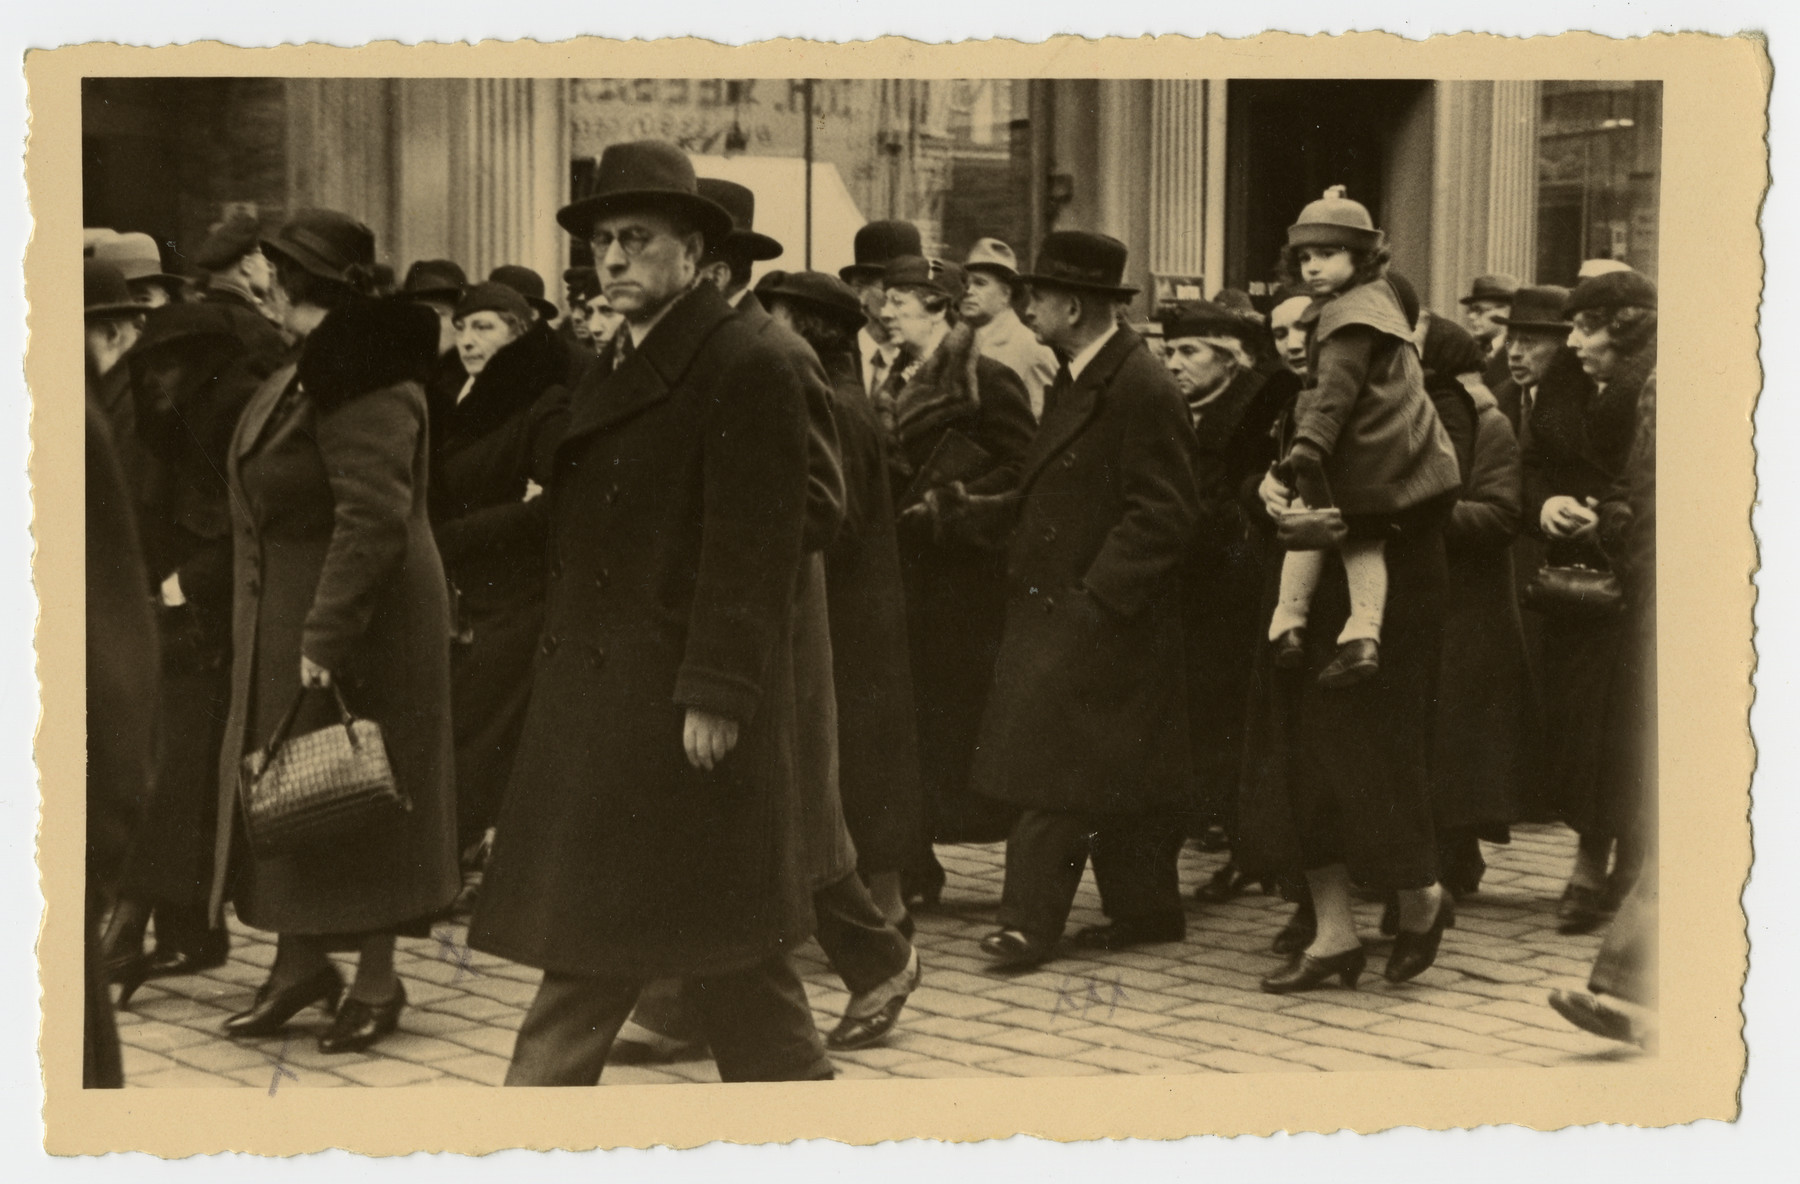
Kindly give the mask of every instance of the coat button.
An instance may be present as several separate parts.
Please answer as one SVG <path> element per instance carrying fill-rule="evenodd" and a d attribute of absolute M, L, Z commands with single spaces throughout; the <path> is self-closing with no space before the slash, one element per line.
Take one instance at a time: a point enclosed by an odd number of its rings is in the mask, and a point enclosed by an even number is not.
<path fill-rule="evenodd" d="M 620 494 L 620 488 L 615 482 L 609 486 L 604 495 L 604 501 L 610 505 L 617 501 Z"/>
<path fill-rule="evenodd" d="M 607 568 L 602 567 L 596 576 L 594 581 L 596 588 L 605 589 L 611 586 L 610 572 Z"/>
<path fill-rule="evenodd" d="M 589 648 L 588 659 L 589 664 L 592 669 L 598 670 L 605 664 L 606 654 L 602 647 L 595 645 Z"/>
<path fill-rule="evenodd" d="M 1066 454 L 1062 461 L 1062 468 L 1067 469 L 1074 467 L 1077 458 L 1072 454 Z"/>
<path fill-rule="evenodd" d="M 1042 540 L 1046 543 L 1054 542 L 1056 535 L 1056 531 L 1054 527 L 1047 527 L 1042 534 Z"/>
<path fill-rule="evenodd" d="M 546 656 L 554 655 L 559 643 L 558 638 L 554 635 L 550 634 L 546 634 L 543 638 L 541 644 L 541 651 Z"/>
<path fill-rule="evenodd" d="M 1056 602 L 1054 596 L 1046 596 L 1043 605 L 1046 614 L 1053 612 Z"/>

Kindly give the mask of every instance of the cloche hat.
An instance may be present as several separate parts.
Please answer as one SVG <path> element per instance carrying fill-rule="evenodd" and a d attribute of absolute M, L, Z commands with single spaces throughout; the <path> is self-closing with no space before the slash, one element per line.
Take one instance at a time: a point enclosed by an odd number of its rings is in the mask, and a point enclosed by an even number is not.
<path fill-rule="evenodd" d="M 321 278 L 362 288 L 374 279 L 375 242 L 373 233 L 367 226 L 344 213 L 322 209 L 304 209 L 299 211 L 273 235 L 263 240 L 264 252 L 283 256 L 309 273 Z"/>
<path fill-rule="evenodd" d="M 858 295 L 844 281 L 825 273 L 814 271 L 787 272 L 771 271 L 757 284 L 756 291 L 759 298 L 780 298 L 800 303 L 840 322 L 850 330 L 861 328 L 866 321 Z"/>
<path fill-rule="evenodd" d="M 1609 272 L 1582 280 L 1569 298 L 1565 313 L 1572 317 L 1578 312 L 1604 308 L 1637 307 L 1652 310 L 1657 309 L 1658 293 L 1655 283 L 1635 270 Z"/>
<path fill-rule="evenodd" d="M 1287 233 L 1287 245 L 1291 247 L 1320 246 L 1360 249 L 1375 249 L 1382 243 L 1382 232 L 1376 228 L 1367 208 L 1362 203 L 1346 198 L 1341 186 L 1334 186 L 1320 199 L 1307 204 Z"/>

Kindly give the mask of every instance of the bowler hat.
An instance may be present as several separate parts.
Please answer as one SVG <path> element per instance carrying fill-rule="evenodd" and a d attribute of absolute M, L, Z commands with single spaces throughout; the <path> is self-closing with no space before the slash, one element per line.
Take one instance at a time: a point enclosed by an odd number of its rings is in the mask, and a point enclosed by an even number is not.
<path fill-rule="evenodd" d="M 1162 334 L 1165 342 L 1185 338 L 1231 337 L 1247 348 L 1251 342 L 1251 325 L 1243 316 L 1210 300 L 1172 305 L 1161 316 Z"/>
<path fill-rule="evenodd" d="M 867 282 L 878 278 L 891 260 L 901 256 L 923 256 L 922 241 L 917 227 L 910 222 L 894 220 L 869 222 L 857 231 L 854 240 L 854 263 L 839 270 L 839 277 L 848 283 Z"/>
<path fill-rule="evenodd" d="M 765 276 L 756 289 L 759 298 L 781 298 L 804 305 L 854 330 L 861 327 L 867 321 L 857 294 L 843 281 L 826 273 L 814 271 L 788 272 L 774 271 Z"/>
<path fill-rule="evenodd" d="M 1009 283 L 1017 283 L 1019 279 L 1018 264 L 1015 252 L 1006 242 L 992 237 L 982 237 L 973 244 L 963 264 L 965 271 L 973 272 L 981 269 L 997 275 Z"/>
<path fill-rule="evenodd" d="M 1020 279 L 1034 286 L 1097 292 L 1125 298 L 1135 295 L 1138 289 L 1121 285 L 1128 252 L 1124 243 L 1107 235 L 1092 232 L 1071 230 L 1051 232 L 1041 243 L 1033 272 L 1021 274 Z"/>
<path fill-rule="evenodd" d="M 178 289 L 184 282 L 181 277 L 165 272 L 156 242 L 148 233 L 130 232 L 99 238 L 93 244 L 92 257 L 113 264 L 120 272 L 128 284 L 143 281 L 156 281 Z"/>
<path fill-rule="evenodd" d="M 556 305 L 546 298 L 543 278 L 533 269 L 514 264 L 506 264 L 492 269 L 487 282 L 505 285 L 520 294 L 529 306 L 545 321 L 553 320 L 561 313 Z"/>
<path fill-rule="evenodd" d="M 400 290 L 401 296 L 416 300 L 436 300 L 454 304 L 468 287 L 466 275 L 462 268 L 450 259 L 416 260 L 408 269 Z"/>
<path fill-rule="evenodd" d="M 373 232 L 364 224 L 341 212 L 322 209 L 304 209 L 299 211 L 272 236 L 263 240 L 264 252 L 281 255 L 311 274 L 321 278 L 358 287 L 366 286 L 373 278 L 375 243 Z"/>
<path fill-rule="evenodd" d="M 1366 207 L 1359 202 L 1340 196 L 1327 196 L 1305 206 L 1293 225 L 1287 230 L 1287 244 L 1291 247 L 1320 246 L 1359 249 L 1376 249 L 1382 241 L 1382 232 L 1376 228 Z"/>
<path fill-rule="evenodd" d="M 1473 280 L 1470 293 L 1459 301 L 1465 306 L 1478 302 L 1511 303 L 1520 286 L 1516 277 L 1503 273 L 1480 275 Z"/>
<path fill-rule="evenodd" d="M 1581 280 L 1568 301 L 1566 312 L 1570 316 L 1582 311 L 1626 307 L 1637 307 L 1652 310 L 1657 309 L 1658 293 L 1655 283 L 1634 270 L 1611 272 Z"/>
<path fill-rule="evenodd" d="M 454 316 L 459 319 L 478 311 L 490 310 L 506 313 L 515 317 L 528 327 L 532 320 L 532 310 L 525 296 L 515 287 L 502 281 L 491 280 L 470 287 L 462 296 L 456 306 Z"/>
<path fill-rule="evenodd" d="M 928 259 L 917 255 L 904 255 L 892 259 L 882 271 L 881 280 L 883 287 L 890 288 L 905 286 L 925 288 L 952 300 L 960 300 L 966 286 L 966 279 L 961 267 L 935 258 Z"/>
<path fill-rule="evenodd" d="M 648 209 L 674 212 L 690 218 L 710 245 L 723 240 L 732 230 L 732 217 L 722 206 L 700 194 L 691 161 L 679 147 L 666 141 L 643 140 L 609 145 L 601 155 L 590 193 L 558 211 L 557 222 L 575 238 L 588 239 L 597 220 L 629 211 Z"/>
<path fill-rule="evenodd" d="M 735 182 L 716 178 L 702 177 L 697 181 L 699 194 L 725 209 L 732 221 L 732 230 L 721 243 L 709 243 L 709 247 L 741 253 L 754 261 L 765 261 L 780 257 L 784 250 L 782 244 L 773 238 L 754 231 L 755 195 L 751 189 Z"/>
<path fill-rule="evenodd" d="M 563 272 L 563 280 L 572 302 L 584 301 L 600 293 L 600 286 L 597 270 L 592 267 L 570 267 Z"/>
<path fill-rule="evenodd" d="M 118 319 L 142 315 L 147 311 L 144 305 L 134 300 L 123 274 L 116 265 L 104 260 L 85 258 L 84 263 L 84 318 L 89 319 Z"/>
<path fill-rule="evenodd" d="M 195 266 L 208 271 L 219 271 L 229 267 L 260 247 L 260 225 L 255 216 L 239 211 L 212 228 L 192 258 Z"/>
<path fill-rule="evenodd" d="M 1499 323 L 1515 330 L 1550 332 L 1566 335 L 1571 326 L 1566 311 L 1570 293 L 1568 289 L 1553 285 L 1522 287 L 1516 293 L 1508 316 L 1497 318 Z"/>

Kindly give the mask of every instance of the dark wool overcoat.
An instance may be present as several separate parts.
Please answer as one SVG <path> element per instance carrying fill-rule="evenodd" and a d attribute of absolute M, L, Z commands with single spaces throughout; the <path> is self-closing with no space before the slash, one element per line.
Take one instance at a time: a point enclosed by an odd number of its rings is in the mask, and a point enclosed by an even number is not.
<path fill-rule="evenodd" d="M 926 523 L 901 522 L 897 539 L 908 609 L 907 616 L 926 827 L 937 841 L 994 841 L 1009 833 L 1014 814 L 970 792 L 970 769 L 1005 622 L 1004 555 L 956 537 L 938 538 Z M 960 324 L 911 373 L 891 372 L 904 419 L 891 442 L 896 514 L 901 514 L 923 494 L 917 475 L 953 430 L 986 453 L 985 468 L 964 480 L 971 492 L 995 496 L 1015 489 L 1027 448 L 1037 428 L 1023 383 L 1008 366 L 980 354 L 970 327 Z"/>
<path fill-rule="evenodd" d="M 544 631 L 530 709 L 469 942 L 511 960 L 564 973 L 638 980 L 746 967 L 806 939 L 812 928 L 810 894 L 793 820 L 798 813 L 791 647 L 793 604 L 802 557 L 808 482 L 806 393 L 786 353 L 738 318 L 716 290 L 703 285 L 681 297 L 616 372 L 604 356 L 576 388 L 550 486 L 551 541 Z M 724 715 L 741 724 L 737 747 L 710 773 L 689 766 L 682 743 L 688 708 Z"/>
<path fill-rule="evenodd" d="M 243 921 L 260 929 L 296 934 L 347 935 L 414 925 L 449 904 L 460 885 L 454 843 L 454 794 L 448 663 L 449 610 L 444 575 L 426 510 L 428 455 L 423 377 L 436 340 L 430 311 L 405 301 L 359 300 L 329 314 L 305 342 L 297 364 L 277 371 L 249 401 L 232 443 L 229 470 L 235 543 L 232 693 L 220 763 L 219 815 L 211 907 L 218 910 L 229 892 Z M 379 724 L 397 783 L 413 807 L 392 823 L 316 849 L 258 858 L 244 842 L 237 795 L 238 765 L 246 751 L 265 744 L 298 692 L 301 654 L 332 672 L 353 711 Z M 293 732 L 301 734 L 337 721 L 331 694 L 310 691 Z"/>
<path fill-rule="evenodd" d="M 460 847 L 468 847 L 492 823 L 511 768 L 530 693 L 534 659 L 541 629 L 549 512 L 541 494 L 526 500 L 529 481 L 548 486 L 554 453 L 568 419 L 568 390 L 561 383 L 562 350 L 541 322 L 497 352 L 481 371 L 467 395 L 456 401 L 456 392 L 434 391 L 430 507 L 433 529 L 451 589 L 455 618 L 451 662 Z"/>
<path fill-rule="evenodd" d="M 211 890 L 217 808 L 219 756 L 230 697 L 233 579 L 232 521 L 225 475 L 231 438 L 247 400 L 288 357 L 283 335 L 246 304 L 211 301 L 163 306 L 148 315 L 145 334 L 126 361 L 138 374 L 132 384 L 142 476 L 142 526 L 151 596 L 173 574 L 185 603 L 157 608 L 164 690 L 158 702 L 157 784 L 126 871 L 122 892 L 133 899 L 203 907 Z"/>
<path fill-rule="evenodd" d="M 906 607 L 899 562 L 885 438 L 859 376 L 856 355 L 848 353 L 822 359 L 832 385 L 846 491 L 844 522 L 825 556 L 829 622 L 837 704 L 840 796 L 862 872 L 898 871 L 919 844 L 922 822 L 918 751 L 906 625 Z"/>
<path fill-rule="evenodd" d="M 1251 665 L 1261 638 L 1257 623 L 1266 563 L 1280 558 L 1239 500 L 1243 486 L 1256 484 L 1278 456 L 1274 425 L 1293 402 L 1301 385 L 1298 376 L 1284 367 L 1258 368 L 1241 372 L 1218 396 L 1193 411 L 1199 446 L 1196 474 L 1201 500 L 1200 526 L 1184 570 L 1185 640 L 1188 656 L 1188 703 L 1195 772 L 1196 805 L 1203 817 L 1230 825 L 1235 813 Z"/>
<path fill-rule="evenodd" d="M 1599 621 L 1540 613 L 1542 648 L 1540 682 L 1543 717 L 1543 774 L 1546 794 L 1563 820 L 1585 837 L 1614 838 L 1635 823 L 1640 775 L 1628 752 L 1630 737 L 1629 707 L 1620 701 L 1627 623 L 1623 614 Z M 1621 365 L 1621 371 L 1602 389 L 1566 368 L 1542 385 L 1531 413 L 1529 439 L 1523 458 L 1526 526 L 1543 542 L 1546 564 L 1580 563 L 1605 569 L 1610 564 L 1596 537 L 1578 541 L 1552 541 L 1543 536 L 1541 510 L 1548 498 L 1564 495 L 1580 499 L 1606 497 L 1622 474 L 1634 438 L 1639 395 L 1656 362 L 1653 349 Z"/>
<path fill-rule="evenodd" d="M 1022 503 L 1008 553 L 1006 628 L 975 761 L 974 782 L 978 792 L 1021 807 L 1118 815 L 1187 803 L 1191 784 L 1180 567 L 1193 544 L 1200 504 L 1194 471 L 1196 444 L 1186 407 L 1172 380 L 1135 334 L 1121 327 L 1068 388 L 1049 401 L 1040 433 L 1028 453 L 1020 488 Z"/>

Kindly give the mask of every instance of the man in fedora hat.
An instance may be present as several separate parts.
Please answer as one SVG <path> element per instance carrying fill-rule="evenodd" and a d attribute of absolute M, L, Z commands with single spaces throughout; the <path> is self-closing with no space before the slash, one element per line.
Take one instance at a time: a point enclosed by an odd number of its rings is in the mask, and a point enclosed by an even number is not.
<path fill-rule="evenodd" d="M 518 1034 L 508 1085 L 594 1085 L 644 983 L 670 977 L 693 979 L 701 1026 L 725 1081 L 829 1078 L 832 1074 L 799 978 L 786 958 L 814 927 L 797 832 L 792 624 L 804 546 L 808 478 L 806 389 L 790 358 L 740 317 L 698 270 L 709 246 L 732 232 L 730 214 L 700 194 L 688 156 L 666 141 L 612 144 L 599 161 L 592 192 L 557 212 L 563 229 L 590 242 L 604 293 L 626 323 L 572 394 L 569 427 L 556 453 L 550 484 L 549 590 L 533 694 L 469 943 L 545 972 Z"/>
<path fill-rule="evenodd" d="M 1127 248 L 1108 235 L 1062 230 L 1046 237 L 1034 271 L 1022 276 L 1030 291 L 1025 321 L 1065 360 L 1046 400 L 1044 420 L 1027 454 L 1017 495 L 982 513 L 1011 516 L 1006 623 L 972 778 L 978 792 L 1024 809 L 1009 838 L 999 926 L 981 945 L 1002 966 L 1034 965 L 1053 956 L 1084 868 L 1091 855 L 1109 923 L 1081 930 L 1076 943 L 1101 950 L 1182 938 L 1186 930 L 1176 868 L 1191 781 L 1180 570 L 1193 540 L 1199 510 L 1193 431 L 1178 388 L 1133 331 L 1119 324 L 1119 310 L 1136 290 L 1122 285 Z"/>
<path fill-rule="evenodd" d="M 1476 276 L 1469 293 L 1460 300 L 1464 310 L 1464 326 L 1474 338 L 1482 352 L 1484 361 L 1483 380 L 1490 390 L 1505 378 L 1507 370 L 1505 318 L 1509 315 L 1514 297 L 1520 285 L 1516 277 L 1503 273 Z"/>
<path fill-rule="evenodd" d="M 1566 345 L 1572 325 L 1565 312 L 1570 292 L 1561 286 L 1547 285 L 1519 289 L 1507 315 L 1500 319 L 1506 336 L 1507 376 L 1491 389 L 1516 433 L 1523 438 L 1531 406 L 1542 383 L 1550 376 L 1560 356 L 1565 355 L 1565 367 L 1577 369 Z"/>
<path fill-rule="evenodd" d="M 902 348 L 881 317 L 886 298 L 884 277 L 888 264 L 897 258 L 923 255 L 922 241 L 917 227 L 908 221 L 882 220 L 866 224 L 857 231 L 854 241 L 854 263 L 839 270 L 840 278 L 857 292 L 867 320 L 858 335 L 861 373 L 866 391 L 872 398 L 891 372 Z"/>
<path fill-rule="evenodd" d="M 975 329 L 977 346 L 983 354 L 1011 368 L 1026 385 L 1034 417 L 1042 419 L 1044 391 L 1056 375 L 1057 359 L 1020 320 L 1014 307 L 1021 290 L 1016 257 L 1011 247 L 997 238 L 983 237 L 972 246 L 963 265 L 967 283 L 960 305 L 961 316 Z"/>
<path fill-rule="evenodd" d="M 107 419 L 113 447 L 129 482 L 136 475 L 135 407 L 131 397 L 128 370 L 120 363 L 142 333 L 147 306 L 136 300 L 118 266 L 93 257 L 84 260 L 84 336 L 88 398 Z"/>
<path fill-rule="evenodd" d="M 110 233 L 96 237 L 88 254 L 92 257 L 115 266 L 123 276 L 134 300 L 149 307 L 159 307 L 180 298 L 186 282 L 182 278 L 164 271 L 156 239 L 144 232 Z"/>
<path fill-rule="evenodd" d="M 256 313 L 273 323 L 274 317 L 267 304 L 273 277 L 268 258 L 262 253 L 260 226 L 255 215 L 239 211 L 213 227 L 192 257 L 195 265 L 206 277 L 201 298 L 204 302 L 233 305 Z"/>

